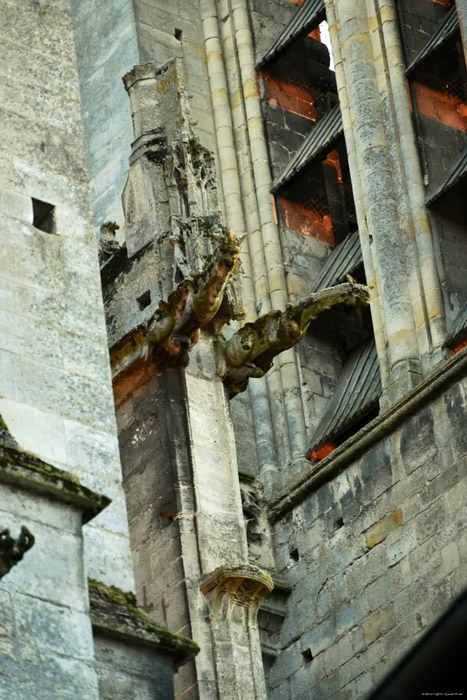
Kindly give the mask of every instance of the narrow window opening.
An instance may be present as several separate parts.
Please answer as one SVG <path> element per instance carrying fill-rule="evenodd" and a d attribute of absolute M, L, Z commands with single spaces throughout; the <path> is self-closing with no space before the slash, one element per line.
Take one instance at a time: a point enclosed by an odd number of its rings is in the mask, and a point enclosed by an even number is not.
<path fill-rule="evenodd" d="M 310 649 L 306 649 L 302 651 L 302 656 L 304 664 L 310 664 L 314 657 Z"/>
<path fill-rule="evenodd" d="M 343 517 L 340 517 L 336 519 L 336 528 L 339 529 L 343 527 L 344 525 L 344 521 Z"/>
<path fill-rule="evenodd" d="M 42 231 L 48 233 L 56 233 L 55 220 L 55 208 L 52 204 L 32 198 L 33 214 L 33 226 Z"/>
<path fill-rule="evenodd" d="M 175 277 L 175 282 L 176 284 L 180 284 L 184 279 L 184 275 L 182 271 L 178 265 L 176 266 Z"/>
<path fill-rule="evenodd" d="M 174 33 L 175 38 L 179 41 L 181 41 L 183 33 L 183 32 L 181 29 L 175 28 Z"/>
<path fill-rule="evenodd" d="M 329 28 L 328 24 L 326 20 L 320 23 L 319 28 L 320 36 L 320 40 L 328 49 L 330 58 L 330 62 L 329 69 L 335 72 L 335 68 L 331 45 Z"/>
<path fill-rule="evenodd" d="M 298 549 L 294 548 L 290 550 L 290 557 L 293 561 L 298 562 L 299 560 L 299 554 Z"/>
<path fill-rule="evenodd" d="M 139 309 L 142 310 L 151 304 L 151 295 L 150 290 L 146 290 L 141 296 L 137 297 L 137 301 L 139 306 Z"/>

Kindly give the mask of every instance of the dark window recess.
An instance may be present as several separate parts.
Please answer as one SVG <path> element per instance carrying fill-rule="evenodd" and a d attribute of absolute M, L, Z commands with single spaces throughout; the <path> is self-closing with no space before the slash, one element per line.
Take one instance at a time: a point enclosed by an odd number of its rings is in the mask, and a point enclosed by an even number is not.
<path fill-rule="evenodd" d="M 298 549 L 294 548 L 290 550 L 290 557 L 293 561 L 298 562 L 299 560 L 299 554 Z"/>
<path fill-rule="evenodd" d="M 336 528 L 339 529 L 343 527 L 344 525 L 344 521 L 343 517 L 340 517 L 336 519 Z"/>
<path fill-rule="evenodd" d="M 52 204 L 32 198 L 33 214 L 33 226 L 42 231 L 48 233 L 56 233 L 55 218 L 55 208 Z"/>
<path fill-rule="evenodd" d="M 139 306 L 139 309 L 142 310 L 151 304 L 151 295 L 150 290 L 146 290 L 143 294 L 136 298 Z"/>
<path fill-rule="evenodd" d="M 165 525 L 168 526 L 173 520 L 173 514 L 171 509 L 170 506 L 164 506 L 164 510 L 160 512 L 160 515 Z"/>
<path fill-rule="evenodd" d="M 306 649 L 302 651 L 302 655 L 303 661 L 305 664 L 309 664 L 314 659 L 311 649 Z"/>
<path fill-rule="evenodd" d="M 175 38 L 179 41 L 181 41 L 183 33 L 183 32 L 181 29 L 177 28 L 175 28 L 174 33 Z"/>

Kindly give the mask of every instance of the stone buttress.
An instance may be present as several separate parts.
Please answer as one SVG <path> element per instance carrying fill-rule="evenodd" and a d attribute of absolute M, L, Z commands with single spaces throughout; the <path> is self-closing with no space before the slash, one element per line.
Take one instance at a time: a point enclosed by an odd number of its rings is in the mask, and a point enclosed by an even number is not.
<path fill-rule="evenodd" d="M 176 691 L 186 697 L 255 699 L 266 697 L 256 616 L 260 600 L 272 589 L 271 577 L 249 562 L 232 425 L 229 416 L 226 391 L 217 374 L 215 343 L 220 327 L 243 314 L 233 276 L 239 268 L 239 241 L 220 225 L 213 158 L 192 133 L 180 62 L 176 59 L 158 68 L 154 63 L 136 67 L 123 78 L 131 100 L 135 137 L 123 200 L 126 217 L 126 244 L 103 265 L 102 275 L 110 341 L 119 434 L 138 601 L 157 622 L 168 625 L 172 631 L 194 638 L 202 647 L 195 663 L 184 667 L 176 676 Z"/>

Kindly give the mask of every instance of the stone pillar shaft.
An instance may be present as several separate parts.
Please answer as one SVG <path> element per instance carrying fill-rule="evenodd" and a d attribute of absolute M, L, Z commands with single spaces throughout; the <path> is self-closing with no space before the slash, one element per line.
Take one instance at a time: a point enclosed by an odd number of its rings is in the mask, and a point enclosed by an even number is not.
<path fill-rule="evenodd" d="M 380 360 L 385 402 L 396 400 L 418 382 L 424 367 L 429 366 L 431 354 L 441 347 L 444 330 L 440 286 L 436 269 L 432 238 L 424 203 L 424 189 L 406 89 L 400 42 L 396 26 L 395 11 L 392 0 L 325 0 L 336 63 L 336 77 L 343 110 L 345 133 L 349 154 L 349 161 L 368 283 L 372 288 L 372 309 L 377 349 Z"/>

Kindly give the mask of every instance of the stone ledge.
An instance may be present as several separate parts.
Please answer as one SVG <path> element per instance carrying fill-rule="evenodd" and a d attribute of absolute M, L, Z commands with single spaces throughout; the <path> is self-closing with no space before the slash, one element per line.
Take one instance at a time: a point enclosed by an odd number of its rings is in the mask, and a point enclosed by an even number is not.
<path fill-rule="evenodd" d="M 107 635 L 129 641 L 131 644 L 137 643 L 149 646 L 173 658 L 174 667 L 177 668 L 191 660 L 200 651 L 197 643 L 190 639 L 177 635 L 158 625 L 145 613 L 137 606 L 134 594 L 130 592 L 125 592 L 115 587 L 91 579 L 89 580 L 90 612 L 91 620 L 94 628 Z"/>
<path fill-rule="evenodd" d="M 48 464 L 39 458 L 20 449 L 0 443 L 0 482 L 12 484 L 37 493 L 43 493 L 63 502 L 73 505 L 82 511 L 82 518 L 83 524 L 95 517 L 99 513 L 111 502 L 108 497 L 94 492 L 82 485 L 75 476 Z"/>
<path fill-rule="evenodd" d="M 357 458 L 366 450 L 379 440 L 389 434 L 403 420 L 434 398 L 451 385 L 467 375 L 467 347 L 455 355 L 436 367 L 428 376 L 397 403 L 365 426 L 315 466 L 304 476 L 284 490 L 281 495 L 269 503 L 269 517 L 272 523 L 277 522 L 306 498 L 308 494 L 316 490 L 325 483 L 331 480 L 345 469 L 349 463 Z"/>

